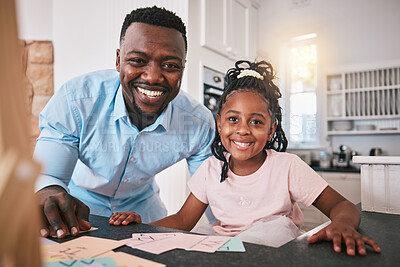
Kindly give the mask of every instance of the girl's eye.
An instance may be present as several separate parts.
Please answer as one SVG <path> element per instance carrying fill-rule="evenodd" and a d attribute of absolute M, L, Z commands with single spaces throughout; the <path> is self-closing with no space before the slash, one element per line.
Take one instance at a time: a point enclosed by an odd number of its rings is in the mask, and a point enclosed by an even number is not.
<path fill-rule="evenodd" d="M 235 117 L 229 117 L 228 120 L 233 122 L 237 122 L 235 121 L 239 120 Z"/>

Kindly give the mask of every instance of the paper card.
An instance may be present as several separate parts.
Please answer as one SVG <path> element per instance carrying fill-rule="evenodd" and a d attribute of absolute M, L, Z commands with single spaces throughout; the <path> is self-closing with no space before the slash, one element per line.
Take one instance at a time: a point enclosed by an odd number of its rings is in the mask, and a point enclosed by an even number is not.
<path fill-rule="evenodd" d="M 101 256 L 108 257 L 112 257 L 118 266 L 119 267 L 161 267 L 166 266 L 166 265 L 149 260 L 145 259 L 132 255 L 122 252 L 118 252 L 110 251 L 101 255 Z"/>
<path fill-rule="evenodd" d="M 45 263 L 44 267 L 78 267 L 89 266 L 93 267 L 97 266 L 104 267 L 119 267 L 116 263 L 112 257 L 100 257 L 96 258 L 79 259 L 73 260 L 67 260 L 55 262 L 49 262 Z"/>
<path fill-rule="evenodd" d="M 126 245 L 136 249 L 139 249 L 151 253 L 155 254 L 159 254 L 173 249 L 178 248 L 178 244 L 180 239 L 177 237 L 181 237 L 185 234 L 181 233 L 140 233 L 138 234 L 132 234 L 132 238 L 123 240 L 126 244 Z"/>
<path fill-rule="evenodd" d="M 88 230 L 80 230 L 79 233 L 84 233 L 90 231 L 96 230 L 99 228 L 93 227 L 92 227 Z M 53 233 L 50 235 L 55 238 L 57 237 L 57 235 Z M 67 230 L 66 237 L 70 235 L 70 233 L 68 229 Z"/>
<path fill-rule="evenodd" d="M 238 252 L 244 252 L 246 251 L 243 243 L 240 237 L 230 237 L 229 241 L 227 242 L 219 248 L 218 247 L 217 251 Z"/>
<path fill-rule="evenodd" d="M 199 243 L 208 238 L 208 236 L 201 235 L 187 234 L 183 234 L 179 236 L 177 236 L 174 240 L 175 243 L 176 241 L 176 248 L 186 249 L 194 246 Z"/>
<path fill-rule="evenodd" d="M 41 237 L 40 238 L 40 245 L 44 246 L 49 245 L 53 245 L 58 244 L 58 243 L 54 241 L 47 238 Z"/>
<path fill-rule="evenodd" d="M 139 234 L 132 234 L 133 238 L 123 240 L 127 246 L 145 251 L 151 253 L 155 254 L 159 254 L 176 248 L 176 243 L 172 240 L 183 233 L 141 233 Z"/>
<path fill-rule="evenodd" d="M 229 237 L 213 236 L 206 236 L 208 237 L 202 240 L 198 243 L 191 247 L 186 249 L 187 250 L 191 250 L 205 252 L 212 253 L 214 252 L 229 240 Z"/>
<path fill-rule="evenodd" d="M 125 243 L 121 241 L 118 241 L 101 238 L 87 236 L 83 236 L 60 244 L 43 247 L 43 257 L 46 259 L 51 259 L 55 258 L 64 260 L 79 259 L 92 258 L 118 247 L 125 245 Z"/>
<path fill-rule="evenodd" d="M 184 233 L 139 233 L 135 234 L 132 234 L 132 238 L 121 240 L 127 243 L 127 245 L 132 246 L 132 247 L 142 245 L 147 243 L 151 243 L 165 239 L 168 239 L 173 238 L 179 235 L 181 235 Z"/>

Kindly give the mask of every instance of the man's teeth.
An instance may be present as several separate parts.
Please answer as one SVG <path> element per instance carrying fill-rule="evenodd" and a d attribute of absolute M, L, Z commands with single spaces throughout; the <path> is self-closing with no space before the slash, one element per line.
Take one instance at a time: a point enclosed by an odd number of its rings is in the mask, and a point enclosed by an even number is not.
<path fill-rule="evenodd" d="M 251 145 L 251 143 L 245 143 L 234 141 L 233 142 L 237 145 L 243 147 L 247 147 Z"/>
<path fill-rule="evenodd" d="M 145 96 L 153 97 L 157 97 L 163 94 L 163 92 L 161 91 L 153 91 L 147 90 L 140 88 L 138 88 L 138 91 L 141 93 L 147 95 Z"/>

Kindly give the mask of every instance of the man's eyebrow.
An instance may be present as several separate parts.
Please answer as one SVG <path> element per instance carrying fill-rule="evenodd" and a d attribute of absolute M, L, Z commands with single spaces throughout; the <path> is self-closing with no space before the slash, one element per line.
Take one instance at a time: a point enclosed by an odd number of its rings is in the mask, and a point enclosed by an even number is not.
<path fill-rule="evenodd" d="M 139 51 L 132 50 L 127 53 L 129 54 L 139 54 L 145 56 L 147 56 L 147 54 L 143 52 Z"/>
<path fill-rule="evenodd" d="M 176 56 L 167 56 L 163 59 L 166 60 L 171 60 L 171 59 L 180 61 L 184 60 L 180 57 Z M 128 51 L 128 54 L 138 54 L 144 56 L 148 56 L 145 52 L 133 50 L 132 49 L 129 53 Z"/>

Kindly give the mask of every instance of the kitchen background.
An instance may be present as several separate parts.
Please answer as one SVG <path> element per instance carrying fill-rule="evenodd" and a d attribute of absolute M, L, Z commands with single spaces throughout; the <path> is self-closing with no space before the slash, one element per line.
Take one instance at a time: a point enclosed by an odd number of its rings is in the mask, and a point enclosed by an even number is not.
<path fill-rule="evenodd" d="M 205 68 L 222 73 L 232 66 L 237 59 L 265 59 L 271 62 L 277 72 L 277 81 L 284 94 L 283 106 L 285 119 L 285 128 L 290 139 L 289 150 L 298 154 L 310 163 L 318 161 L 325 151 L 330 160 L 333 152 L 339 152 L 340 145 L 346 145 L 347 151 L 356 151 L 361 155 L 368 155 L 372 147 L 379 147 L 384 155 L 400 156 L 400 33 L 397 29 L 400 24 L 400 1 L 392 0 L 192 0 L 143 1 L 123 0 L 116 1 L 98 0 L 17 0 L 19 31 L 20 38 L 28 43 L 46 41 L 52 43 L 54 76 L 49 81 L 56 91 L 63 82 L 77 75 L 104 68 L 114 68 L 120 29 L 124 16 L 136 7 L 156 5 L 163 6 L 176 12 L 187 25 L 189 46 L 186 69 L 182 88 L 201 102 L 204 98 Z M 161 196 L 164 200 L 170 213 L 177 211 L 186 198 L 186 181 L 189 176 L 184 162 L 180 162 L 156 176 L 161 188 Z M 293 59 L 289 55 L 298 47 L 312 47 L 314 61 L 302 61 L 315 64 L 311 71 L 313 78 L 311 85 L 304 82 L 298 87 L 293 75 Z M 290 103 L 290 99 L 299 93 L 311 93 L 306 100 L 315 102 L 314 109 L 299 113 Z M 360 174 L 356 173 L 338 172 L 346 177 L 354 187 L 358 187 Z M 45 105 L 47 97 L 35 106 L 35 114 Z M 358 193 L 351 191 L 348 197 L 358 201 Z M 298 128 L 290 123 L 294 121 L 299 122 Z M 327 172 L 320 172 L 324 179 Z"/>

